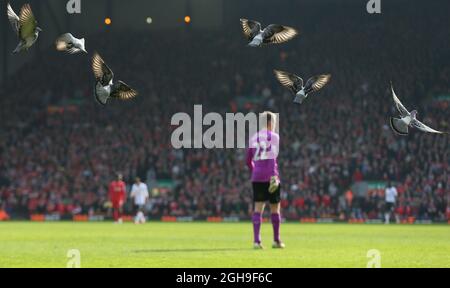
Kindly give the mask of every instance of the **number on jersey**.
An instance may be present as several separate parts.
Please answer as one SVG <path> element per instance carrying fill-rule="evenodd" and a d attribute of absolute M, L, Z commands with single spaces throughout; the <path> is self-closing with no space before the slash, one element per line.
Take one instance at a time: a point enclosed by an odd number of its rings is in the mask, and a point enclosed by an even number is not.
<path fill-rule="evenodd" d="M 268 155 L 268 153 L 271 149 L 271 145 L 267 145 L 269 144 L 266 142 L 259 142 L 255 144 L 255 149 L 256 149 L 253 160 L 255 161 L 266 160 L 269 158 Z"/>

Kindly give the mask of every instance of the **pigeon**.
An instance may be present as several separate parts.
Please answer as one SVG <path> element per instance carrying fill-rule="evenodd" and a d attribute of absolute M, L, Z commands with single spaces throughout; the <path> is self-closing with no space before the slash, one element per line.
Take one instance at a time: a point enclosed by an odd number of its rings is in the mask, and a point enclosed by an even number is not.
<path fill-rule="evenodd" d="M 297 35 L 298 35 L 298 31 L 296 29 L 286 26 L 276 24 L 272 24 L 268 26 L 262 30 L 260 23 L 256 21 L 245 19 L 240 19 L 241 24 L 244 34 L 247 38 L 249 42 L 248 46 L 253 47 L 259 47 L 265 44 L 277 44 L 289 41 Z"/>
<path fill-rule="evenodd" d="M 67 33 L 62 35 L 56 40 L 56 48 L 58 51 L 62 51 L 66 52 L 70 54 L 74 54 L 78 53 L 83 52 L 87 54 L 88 53 L 85 48 L 85 40 L 84 38 L 80 39 L 75 38 L 71 33 Z"/>
<path fill-rule="evenodd" d="M 303 83 L 303 79 L 295 74 L 277 70 L 273 70 L 278 81 L 284 86 L 290 89 L 290 90 L 295 96 L 294 103 L 301 104 L 307 98 L 310 93 L 315 92 L 319 90 L 325 86 L 329 81 L 331 79 L 331 75 L 320 75 L 309 78 L 305 86 Z"/>
<path fill-rule="evenodd" d="M 11 24 L 14 31 L 20 40 L 18 45 L 13 52 L 15 54 L 28 49 L 38 40 L 39 33 L 43 30 L 37 26 L 38 24 L 34 16 L 29 4 L 23 5 L 20 11 L 20 17 L 16 14 L 9 3 L 7 5 L 7 12 L 8 18 Z"/>
<path fill-rule="evenodd" d="M 110 97 L 122 100 L 127 100 L 135 97 L 139 94 L 135 90 L 129 87 L 128 85 L 121 81 L 113 82 L 114 75 L 112 71 L 105 63 L 98 53 L 95 53 L 93 57 L 92 66 L 93 71 L 96 79 L 95 90 L 94 89 L 95 98 L 100 105 L 106 105 Z"/>
<path fill-rule="evenodd" d="M 395 93 L 393 87 L 391 86 L 392 95 L 397 109 L 400 114 L 401 118 L 397 118 L 391 117 L 390 120 L 390 125 L 392 129 L 396 134 L 404 136 L 408 135 L 410 127 L 414 127 L 424 132 L 430 133 L 443 134 L 448 134 L 448 133 L 435 130 L 429 127 L 418 120 L 417 119 L 417 114 L 418 114 L 417 110 L 412 110 L 414 111 L 409 112 L 401 102 Z"/>

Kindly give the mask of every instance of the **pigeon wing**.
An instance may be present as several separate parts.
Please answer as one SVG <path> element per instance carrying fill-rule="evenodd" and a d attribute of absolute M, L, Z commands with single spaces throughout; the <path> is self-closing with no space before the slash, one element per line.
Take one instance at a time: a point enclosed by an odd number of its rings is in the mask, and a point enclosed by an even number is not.
<path fill-rule="evenodd" d="M 426 125 L 421 122 L 417 120 L 416 120 L 412 122 L 412 125 L 418 129 L 424 132 L 430 133 L 443 134 L 447 134 L 447 133 L 435 130 Z"/>
<path fill-rule="evenodd" d="M 303 79 L 300 77 L 294 74 L 283 71 L 278 70 L 274 70 L 275 75 L 280 84 L 290 89 L 293 93 L 297 93 L 299 91 L 303 88 Z"/>
<path fill-rule="evenodd" d="M 10 4 L 8 2 L 7 7 L 7 12 L 8 18 L 14 31 L 18 36 L 19 34 L 20 21 L 19 18 L 12 8 Z"/>
<path fill-rule="evenodd" d="M 261 29 L 261 25 L 259 22 L 251 20 L 245 19 L 240 19 L 241 24 L 244 34 L 249 40 L 254 38 Z"/>
<path fill-rule="evenodd" d="M 322 88 L 328 83 L 331 78 L 331 75 L 327 74 L 328 75 L 320 75 L 309 78 L 305 86 L 305 89 L 307 93 L 314 92 L 316 92 Z"/>
<path fill-rule="evenodd" d="M 393 99 L 395 103 L 397 109 L 402 117 L 405 117 L 410 115 L 410 113 L 401 102 L 399 98 L 397 96 L 392 86 L 391 87 L 391 88 Z"/>
<path fill-rule="evenodd" d="M 116 85 L 115 84 L 112 92 L 111 95 L 112 98 L 117 98 L 121 100 L 126 100 L 134 98 L 139 94 L 133 89 L 123 82 L 122 81 L 118 81 Z"/>
<path fill-rule="evenodd" d="M 113 80 L 114 76 L 113 72 L 112 71 L 105 63 L 98 53 L 95 53 L 93 57 L 92 66 L 93 71 L 97 81 L 98 81 L 104 86 L 106 86 L 110 84 L 111 80 Z"/>
<path fill-rule="evenodd" d="M 67 53 L 71 54 L 75 54 L 80 52 L 81 50 L 77 48 L 74 47 L 69 49 L 68 48 Z"/>
<path fill-rule="evenodd" d="M 26 39 L 33 36 L 36 30 L 37 26 L 37 22 L 34 16 L 30 6 L 29 4 L 25 4 L 21 9 L 19 17 L 20 29 L 19 34 L 21 39 Z"/>
<path fill-rule="evenodd" d="M 264 29 L 264 43 L 272 43 L 277 44 L 289 41 L 297 35 L 298 35 L 298 31 L 296 29 L 286 26 L 276 24 L 272 24 L 270 25 Z"/>

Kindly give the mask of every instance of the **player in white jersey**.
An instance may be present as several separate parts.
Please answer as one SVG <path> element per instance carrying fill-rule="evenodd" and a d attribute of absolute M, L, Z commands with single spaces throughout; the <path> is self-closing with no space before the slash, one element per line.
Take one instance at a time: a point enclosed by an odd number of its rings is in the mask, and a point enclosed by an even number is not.
<path fill-rule="evenodd" d="M 389 224 L 390 220 L 391 214 L 395 208 L 396 200 L 398 193 L 396 188 L 389 182 L 385 190 L 385 224 Z"/>
<path fill-rule="evenodd" d="M 145 206 L 148 200 L 149 196 L 148 188 L 146 184 L 142 182 L 141 181 L 139 177 L 136 177 L 135 182 L 132 187 L 130 197 L 134 199 L 134 203 L 136 208 L 137 213 L 135 217 L 135 222 L 136 224 L 140 224 L 145 223 L 146 219 L 144 214 Z"/>

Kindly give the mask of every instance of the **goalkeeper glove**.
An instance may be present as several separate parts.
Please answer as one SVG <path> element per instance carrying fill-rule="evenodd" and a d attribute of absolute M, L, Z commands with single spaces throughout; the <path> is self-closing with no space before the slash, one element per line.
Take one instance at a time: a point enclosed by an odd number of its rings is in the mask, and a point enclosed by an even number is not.
<path fill-rule="evenodd" d="M 272 176 L 270 182 L 269 189 L 269 193 L 273 193 L 279 188 L 280 182 L 278 178 L 278 176 Z"/>

